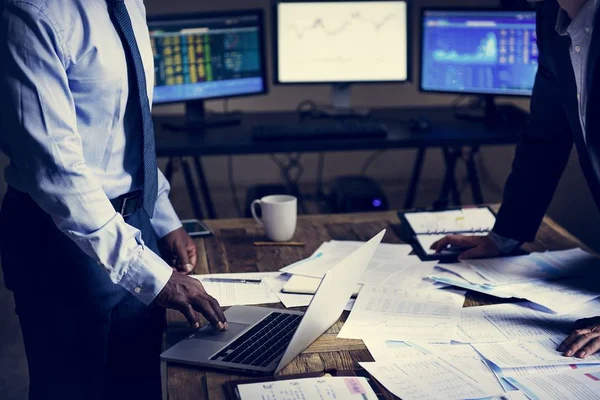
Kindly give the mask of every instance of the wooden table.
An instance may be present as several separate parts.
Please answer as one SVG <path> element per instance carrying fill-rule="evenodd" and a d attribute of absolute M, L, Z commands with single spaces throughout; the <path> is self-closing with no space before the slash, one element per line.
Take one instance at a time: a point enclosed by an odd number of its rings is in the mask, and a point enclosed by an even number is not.
<path fill-rule="evenodd" d="M 198 240 L 199 258 L 195 273 L 263 272 L 274 271 L 310 255 L 326 240 L 367 240 L 386 227 L 387 231 L 383 243 L 402 243 L 402 228 L 395 212 L 346 215 L 304 216 L 299 218 L 295 240 L 306 243 L 305 247 L 254 247 L 254 241 L 265 240 L 264 233 L 253 220 L 216 220 L 207 222 L 215 236 Z M 358 362 L 374 361 L 361 340 L 337 339 L 337 334 L 349 313 L 345 311 L 340 320 L 281 372 L 287 374 L 322 371 L 327 368 L 350 369 L 358 367 Z M 169 400 L 200 399 L 224 399 L 223 382 L 246 377 L 204 369 L 168 364 L 166 368 L 166 380 L 163 384 L 164 393 Z M 535 242 L 524 247 L 529 251 L 559 250 L 586 246 L 549 218 L 545 218 Z M 182 316 L 174 311 L 168 311 L 167 343 L 171 345 L 191 331 Z M 498 299 L 475 293 L 469 293 L 465 302 L 465 307 L 497 303 Z M 268 306 L 283 308 L 282 304 Z"/>

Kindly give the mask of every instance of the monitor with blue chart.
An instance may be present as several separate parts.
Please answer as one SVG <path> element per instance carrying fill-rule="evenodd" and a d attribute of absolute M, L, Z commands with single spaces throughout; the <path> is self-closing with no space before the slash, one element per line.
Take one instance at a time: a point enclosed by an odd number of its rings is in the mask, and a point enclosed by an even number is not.
<path fill-rule="evenodd" d="M 420 85 L 421 91 L 481 95 L 493 106 L 493 96 L 531 96 L 538 65 L 538 53 L 536 31 L 536 11 L 510 11 L 482 9 L 424 9 L 422 16 L 421 69 Z"/>
<path fill-rule="evenodd" d="M 266 69 L 264 59 L 264 33 L 263 14 L 261 10 L 232 11 L 230 12 L 194 14 L 148 18 L 148 22 L 155 67 L 155 82 L 153 104 L 162 104 L 178 102 L 185 102 L 188 122 L 208 120 L 204 113 L 204 100 L 263 94 L 267 92 Z"/>

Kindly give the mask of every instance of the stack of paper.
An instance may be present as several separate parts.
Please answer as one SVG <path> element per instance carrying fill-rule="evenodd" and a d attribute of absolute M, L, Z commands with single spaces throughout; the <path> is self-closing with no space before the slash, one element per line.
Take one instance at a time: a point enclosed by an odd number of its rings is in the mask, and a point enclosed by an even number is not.
<path fill-rule="evenodd" d="M 505 377 L 504 379 L 514 387 L 525 393 L 530 400 L 551 400 L 574 399 L 600 400 L 600 367 L 590 368 L 567 371 L 563 371 L 541 375 L 536 375 Z"/>
<path fill-rule="evenodd" d="M 572 312 L 583 306 L 588 302 L 600 296 L 600 288 L 590 276 L 598 276 L 600 272 L 600 260 L 593 256 L 579 249 L 557 252 L 535 253 L 528 256 L 510 257 L 487 260 L 476 260 L 455 264 L 438 265 L 433 273 L 429 278 L 435 281 L 503 298 L 521 298 L 542 306 L 549 312 L 564 314 Z"/>

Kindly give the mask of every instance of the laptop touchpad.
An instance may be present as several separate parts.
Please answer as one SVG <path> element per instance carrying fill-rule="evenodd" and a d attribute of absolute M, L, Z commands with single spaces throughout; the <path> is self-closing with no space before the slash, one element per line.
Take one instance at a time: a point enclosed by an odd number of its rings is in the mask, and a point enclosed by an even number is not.
<path fill-rule="evenodd" d="M 221 342 L 227 342 L 231 340 L 240 333 L 246 329 L 250 325 L 230 322 L 228 324 L 229 328 L 225 331 L 219 331 L 215 329 L 210 325 L 203 328 L 198 331 L 193 335 L 193 339 L 200 339 Z"/>

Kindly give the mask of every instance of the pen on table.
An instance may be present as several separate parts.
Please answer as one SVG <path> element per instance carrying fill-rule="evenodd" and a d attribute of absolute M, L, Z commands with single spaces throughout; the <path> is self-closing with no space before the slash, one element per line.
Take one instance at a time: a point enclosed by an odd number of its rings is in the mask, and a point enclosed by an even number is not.
<path fill-rule="evenodd" d="M 262 281 L 262 279 L 242 278 L 204 278 L 199 280 L 202 280 L 200 281 L 219 283 L 242 283 L 244 284 L 249 283 L 254 284 L 263 282 Z"/>
<path fill-rule="evenodd" d="M 298 247 L 305 246 L 305 243 L 301 242 L 254 242 L 254 245 L 259 247 L 276 246 L 287 246 Z"/>

